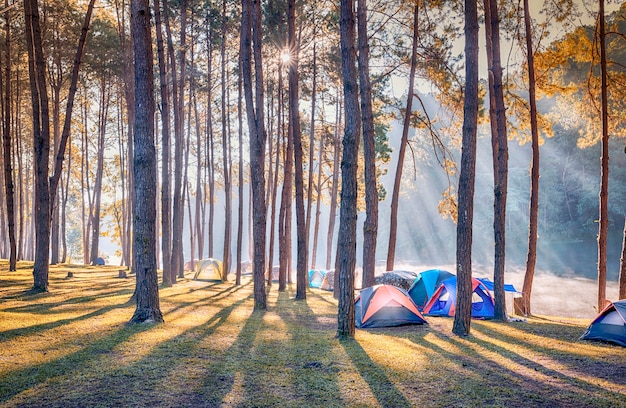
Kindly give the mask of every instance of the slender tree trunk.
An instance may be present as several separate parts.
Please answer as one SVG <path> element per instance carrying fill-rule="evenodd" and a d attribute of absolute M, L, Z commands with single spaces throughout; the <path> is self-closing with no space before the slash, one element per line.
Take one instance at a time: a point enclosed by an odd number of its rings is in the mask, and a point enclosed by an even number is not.
<path fill-rule="evenodd" d="M 221 67 L 221 87 L 222 93 L 221 97 L 222 109 L 222 142 L 223 164 L 224 189 L 225 199 L 224 230 L 223 267 L 223 274 L 222 279 L 226 282 L 230 269 L 231 251 L 232 213 L 230 169 L 230 162 L 228 157 L 228 153 L 230 148 L 230 135 L 227 128 L 227 105 L 226 100 L 227 96 L 226 51 L 226 43 L 227 39 L 226 30 L 227 19 L 226 10 L 226 0 L 222 0 L 222 28 L 221 51 L 222 62 Z"/>
<path fill-rule="evenodd" d="M 288 126 L 284 164 L 283 185 L 279 218 L 279 291 L 285 291 L 287 281 L 286 277 L 290 270 L 289 257 L 291 246 L 291 213 L 289 210 L 292 205 L 293 175 L 293 164 L 294 150 L 292 128 Z M 282 76 L 282 64 L 279 73 L 279 126 L 285 129 L 282 121 L 283 115 Z"/>
<path fill-rule="evenodd" d="M 178 55 L 180 61 L 176 60 L 169 21 L 168 1 L 164 0 L 164 11 L 167 40 L 172 79 L 172 102 L 174 117 L 174 189 L 172 201 L 172 245 L 170 269 L 172 282 L 175 283 L 177 277 L 183 266 L 181 262 L 183 223 L 184 213 L 182 184 L 184 140 L 183 127 L 184 81 L 185 42 L 187 4 L 185 0 L 180 3 L 181 17 L 181 31 Z M 181 70 L 178 76 L 177 66 Z"/>
<path fill-rule="evenodd" d="M 360 94 L 363 134 L 366 207 L 366 217 L 363 227 L 363 277 L 362 287 L 369 287 L 374 285 L 375 274 L 376 248 L 378 228 L 378 195 L 375 142 L 375 134 L 372 105 L 372 91 L 369 66 L 369 48 L 367 28 L 367 9 L 366 0 L 358 0 L 358 54 Z"/>
<path fill-rule="evenodd" d="M 253 209 L 254 259 L 253 263 L 254 285 L 254 310 L 267 310 L 267 302 L 264 277 L 265 257 L 266 214 L 265 195 L 265 173 L 264 164 L 266 136 L 264 126 L 264 101 L 261 48 L 262 40 L 260 0 L 242 0 L 241 45 L 242 67 L 245 100 L 250 138 L 250 160 Z M 252 80 L 252 55 L 254 53 L 255 84 Z"/>
<path fill-rule="evenodd" d="M 484 0 L 486 25 L 486 37 L 489 71 L 490 105 L 494 175 L 494 219 L 493 223 L 494 229 L 494 289 L 495 301 L 494 320 L 507 320 L 504 286 L 505 258 L 506 207 L 508 168 L 508 142 L 502 80 L 502 69 L 500 59 L 499 18 L 496 0 Z"/>
<path fill-rule="evenodd" d="M 296 19 L 296 0 L 288 0 L 288 37 L 289 47 L 292 53 L 288 74 L 289 80 L 289 96 L 290 126 L 294 147 L 295 182 L 296 202 L 297 253 L 296 300 L 306 299 L 307 277 L 308 252 L 307 235 L 307 228 L 305 216 L 304 193 L 303 154 L 302 138 L 300 124 L 299 101 L 299 73 L 298 69 L 299 51 L 299 46 L 297 42 L 295 29 Z"/>
<path fill-rule="evenodd" d="M 237 239 L 237 260 L 236 285 L 241 285 L 242 265 L 243 226 L 244 220 L 243 213 L 244 201 L 243 197 L 244 191 L 244 173 L 243 150 L 243 108 L 242 101 L 243 93 L 242 89 L 241 60 L 239 56 L 238 61 L 237 90 L 237 109 L 238 131 L 239 155 L 238 184 L 238 216 Z"/>
<path fill-rule="evenodd" d="M 529 0 L 524 0 L 524 15 L 526 39 L 529 91 L 530 116 L 531 126 L 532 147 L 531 180 L 528 249 L 526 264 L 526 270 L 524 278 L 522 293 L 522 308 L 525 315 L 531 315 L 531 294 L 536 262 L 537 252 L 538 226 L 539 181 L 540 169 L 539 132 L 538 133 L 536 98 L 536 89 L 534 58 L 534 52 L 532 38 L 531 23 L 529 7 Z"/>
<path fill-rule="evenodd" d="M 162 279 L 165 286 L 172 286 L 171 265 L 171 234 L 171 207 L 170 174 L 170 130 L 171 126 L 170 121 L 170 93 L 167 78 L 167 68 L 162 29 L 160 0 L 155 0 L 155 28 L 157 43 L 157 51 L 159 71 L 160 96 L 161 100 L 161 110 L 160 114 L 162 123 L 161 130 L 162 171 L 161 176 L 161 237 L 162 259 Z"/>
<path fill-rule="evenodd" d="M 626 299 L 626 218 L 625 216 L 623 239 L 622 248 L 622 252 L 620 260 L 620 271 L 618 283 L 618 292 L 619 290 L 618 297 L 620 299 Z"/>
<path fill-rule="evenodd" d="M 320 137 L 319 146 L 318 159 L 317 182 L 317 195 L 316 200 L 315 221 L 313 238 L 312 251 L 311 268 L 314 269 L 316 268 L 316 261 L 318 242 L 319 231 L 321 210 L 321 197 L 322 191 L 321 184 L 322 168 L 322 164 L 324 145 L 323 138 Z"/>
<path fill-rule="evenodd" d="M 608 220 L 608 199 L 609 165 L 609 145 L 608 122 L 608 103 L 607 80 L 606 41 L 604 7 L 604 0 L 599 0 L 599 32 L 601 67 L 602 131 L 601 180 L 599 199 L 599 209 L 598 258 L 598 301 L 597 306 L 598 312 L 605 307 L 606 299 L 607 248 Z"/>
<path fill-rule="evenodd" d="M 6 198 L 6 210 L 9 244 L 9 271 L 16 271 L 17 254 L 15 224 L 16 217 L 15 212 L 15 200 L 13 176 L 13 168 L 11 158 L 12 147 L 11 136 L 12 121 L 11 108 L 12 97 L 11 88 L 11 53 L 10 30 L 10 13 L 8 0 L 5 0 L 5 58 L 3 64 L 5 68 L 4 77 L 4 84 L 2 84 L 2 72 L 0 72 L 0 89 L 4 88 L 4 95 L 0 95 L 0 97 L 4 97 L 3 112 L 3 148 L 4 170 L 4 183 Z"/>
<path fill-rule="evenodd" d="M 271 287 L 272 281 L 273 259 L 274 253 L 275 234 L 277 198 L 279 169 L 280 165 L 280 160 L 281 142 L 284 137 L 283 132 L 284 128 L 283 123 L 282 94 L 282 75 L 279 69 L 279 75 L 277 119 L 277 127 L 276 145 L 274 149 L 276 151 L 275 170 L 273 173 L 274 178 L 271 184 L 271 206 L 270 227 L 270 231 L 267 272 L 268 276 L 267 281 L 267 285 Z M 282 236 L 282 232 L 284 225 L 284 217 L 279 214 L 279 224 L 278 226 L 279 236 Z M 281 204 L 281 215 L 282 213 L 282 202 Z"/>
<path fill-rule="evenodd" d="M 343 140 L 341 207 L 340 212 L 340 223 L 337 250 L 338 268 L 338 321 L 337 338 L 353 338 L 355 329 L 354 300 L 354 277 L 356 262 L 357 182 L 357 173 L 359 134 L 361 127 L 361 114 L 359 105 L 356 60 L 355 39 L 355 17 L 353 1 L 341 0 L 340 13 L 340 24 L 343 89 L 346 109 L 346 125 Z"/>
<path fill-rule="evenodd" d="M 43 52 L 40 19 L 37 0 L 24 0 L 24 7 L 29 68 L 32 105 L 34 159 L 36 175 L 35 180 L 35 232 L 36 238 L 35 261 L 33 271 L 34 282 L 33 291 L 42 292 L 48 291 L 48 286 L 50 238 L 50 186 L 48 177 L 49 167 L 50 141 L 50 126 L 49 107 L 45 74 L 45 60 Z"/>
<path fill-rule="evenodd" d="M 317 55 L 316 42 L 313 42 L 312 70 L 311 109 L 311 117 L 310 128 L 308 180 L 307 195 L 306 226 L 306 234 L 308 240 L 310 237 L 310 227 L 312 216 L 313 190 L 314 168 L 314 162 L 315 130 L 317 87 Z M 312 254 L 311 263 L 311 268 L 315 267 L 313 263 L 314 257 Z M 316 36 L 315 25 L 313 35 Z M 312 253 L 316 250 L 312 247 Z M 321 162 L 317 165 L 321 166 Z"/>
<path fill-rule="evenodd" d="M 335 228 L 335 222 L 337 206 L 338 193 L 340 169 L 339 166 L 339 161 L 341 153 L 341 143 L 340 134 L 342 127 L 342 119 L 343 115 L 342 104 L 339 97 L 340 93 L 338 91 L 338 101 L 336 105 L 336 124 L 335 133 L 333 141 L 334 148 L 333 155 L 332 182 L 330 207 L 329 216 L 329 223 L 327 235 L 326 250 L 326 269 L 329 270 L 331 265 L 335 265 L 332 262 L 332 256 L 333 240 Z M 335 281 L 334 287 L 336 293 L 338 286 Z M 338 274 L 335 272 L 335 280 L 338 280 Z"/>
<path fill-rule="evenodd" d="M 418 18 L 419 4 L 419 0 L 415 0 L 413 19 L 413 34 L 409 84 L 407 95 L 406 108 L 400 145 L 398 155 L 398 160 L 392 195 L 390 219 L 390 231 L 388 248 L 386 269 L 390 271 L 394 269 L 397 228 L 397 220 L 401 183 L 405 153 L 408 142 L 408 135 L 412 113 L 412 106 L 414 94 L 414 87 L 415 75 L 417 64 L 417 49 L 419 41 Z"/>
<path fill-rule="evenodd" d="M 99 256 L 99 249 L 100 227 L 101 207 L 102 185 L 104 169 L 104 163 L 105 141 L 107 116 L 110 93 L 107 89 L 109 85 L 105 77 L 107 75 L 102 73 L 100 94 L 101 96 L 98 117 L 98 143 L 96 171 L 96 178 L 94 184 L 94 199 L 93 208 L 90 212 L 92 216 L 92 225 L 90 259 L 90 265 L 97 265 L 97 261 Z"/>
<path fill-rule="evenodd" d="M 156 218 L 157 176 L 156 155 L 154 141 L 154 114 L 155 110 L 152 43 L 150 21 L 150 9 L 147 0 L 131 0 L 131 23 L 134 47 L 134 58 L 136 115 L 134 125 L 134 173 L 133 240 L 133 270 L 136 274 L 136 309 L 130 323 L 162 322 L 163 318 L 159 303 L 158 282 L 156 266 L 155 234 Z"/>
<path fill-rule="evenodd" d="M 465 72 L 466 82 L 465 87 L 463 132 L 461 166 L 459 181 L 456 261 L 457 267 L 457 290 L 456 307 L 453 326 L 453 333 L 462 336 L 469 335 L 470 331 L 472 306 L 472 264 L 471 260 L 474 188 L 475 183 L 476 146 L 478 107 L 478 35 L 479 29 L 477 7 L 477 0 L 465 0 Z"/>

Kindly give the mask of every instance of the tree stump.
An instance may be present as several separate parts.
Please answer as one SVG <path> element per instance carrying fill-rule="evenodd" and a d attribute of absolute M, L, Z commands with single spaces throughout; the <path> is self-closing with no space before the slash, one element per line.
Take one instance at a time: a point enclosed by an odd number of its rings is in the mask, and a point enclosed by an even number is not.
<path fill-rule="evenodd" d="M 118 278 L 126 278 L 128 277 L 126 271 L 127 270 L 120 269 L 118 272 Z"/>

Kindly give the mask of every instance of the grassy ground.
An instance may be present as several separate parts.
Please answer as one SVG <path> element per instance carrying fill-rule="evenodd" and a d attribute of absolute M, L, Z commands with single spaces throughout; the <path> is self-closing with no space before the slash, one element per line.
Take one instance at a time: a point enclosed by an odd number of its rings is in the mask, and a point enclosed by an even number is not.
<path fill-rule="evenodd" d="M 473 320 L 471 336 L 462 339 L 451 334 L 452 319 L 428 317 L 429 325 L 357 331 L 355 341 L 335 340 L 336 302 L 330 293 L 311 288 L 305 301 L 293 301 L 294 289 L 279 294 L 276 284 L 268 292 L 268 311 L 253 314 L 252 283 L 246 277 L 242 286 L 182 279 L 172 288 L 160 288 L 165 324 L 127 326 L 135 307 L 128 301 L 133 291 L 134 279 L 119 279 L 117 268 L 62 266 L 50 268 L 50 293 L 28 294 L 32 282 L 31 265 L 21 263 L 17 272 L 7 272 L 7 264 L 0 262 L 0 407 L 452 407 L 626 407 L 626 351 L 621 347 L 577 340 L 590 320 L 536 316 L 525 322 L 500 323 Z M 67 272 L 72 270 L 74 277 L 66 280 Z"/>

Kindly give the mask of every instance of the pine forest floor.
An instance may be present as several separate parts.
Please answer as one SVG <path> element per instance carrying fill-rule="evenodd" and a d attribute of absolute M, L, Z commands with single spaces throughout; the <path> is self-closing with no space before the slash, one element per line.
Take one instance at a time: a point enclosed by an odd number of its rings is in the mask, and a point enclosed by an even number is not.
<path fill-rule="evenodd" d="M 428 325 L 366 330 L 357 330 L 354 340 L 340 341 L 335 338 L 337 303 L 330 292 L 310 288 L 306 301 L 294 301 L 295 284 L 284 292 L 278 292 L 276 283 L 268 291 L 268 311 L 253 313 L 253 286 L 249 276 L 243 277 L 242 284 L 193 281 L 190 274 L 172 287 L 160 288 L 161 307 L 166 323 L 127 326 L 136 306 L 129 301 L 134 289 L 134 277 L 118 278 L 118 268 L 59 265 L 50 268 L 50 293 L 32 294 L 32 263 L 19 263 L 17 272 L 8 272 L 7 261 L 0 261 L 0 407 L 509 407 L 626 407 L 626 350 L 619 346 L 577 340 L 591 319 L 542 315 L 515 322 L 472 321 L 471 335 L 463 338 L 451 334 L 451 318 L 428 318 Z M 70 271 L 75 277 L 65 279 Z"/>

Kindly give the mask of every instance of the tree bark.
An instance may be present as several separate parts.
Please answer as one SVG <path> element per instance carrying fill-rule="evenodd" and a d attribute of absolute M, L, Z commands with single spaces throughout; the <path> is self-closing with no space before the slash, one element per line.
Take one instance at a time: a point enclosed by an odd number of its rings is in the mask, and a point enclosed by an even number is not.
<path fill-rule="evenodd" d="M 296 13 L 296 0 L 288 0 L 288 43 L 292 54 L 288 72 L 289 86 L 289 109 L 290 127 L 293 140 L 294 150 L 296 209 L 297 247 L 297 257 L 296 300 L 306 299 L 307 278 L 308 250 L 304 198 L 303 152 L 299 107 L 299 74 L 298 70 L 299 48 L 295 33 Z"/>
<path fill-rule="evenodd" d="M 264 163 L 266 138 L 263 112 L 264 106 L 264 101 L 261 48 L 262 40 L 260 0 L 242 0 L 241 47 L 243 81 L 250 140 L 250 162 L 253 208 L 253 225 L 254 259 L 253 263 L 254 285 L 254 310 L 267 310 L 267 304 L 264 275 L 265 259 L 266 208 L 265 203 L 265 167 Z M 252 80 L 252 57 L 254 52 L 255 83 Z"/>
<path fill-rule="evenodd" d="M 37 0 L 24 0 L 24 7 L 26 30 L 26 41 L 28 53 L 33 122 L 33 135 L 35 178 L 35 259 L 33 271 L 34 282 L 33 291 L 38 292 L 48 291 L 49 279 L 50 221 L 50 186 L 48 177 L 49 167 L 50 141 L 50 127 L 49 106 L 45 73 L 45 60 L 43 52 L 40 19 Z"/>
<path fill-rule="evenodd" d="M 531 299 L 532 285 L 534 277 L 537 253 L 538 227 L 539 180 L 540 170 L 540 159 L 538 126 L 537 121 L 536 88 L 534 58 L 534 54 L 529 6 L 529 0 L 524 0 L 524 16 L 526 39 L 528 73 L 529 87 L 529 95 L 531 130 L 532 146 L 531 177 L 531 183 L 529 217 L 529 225 L 528 248 L 525 273 L 522 292 L 522 307 L 524 315 L 531 315 Z"/>
<path fill-rule="evenodd" d="M 472 241 L 473 205 L 475 182 L 476 148 L 477 121 L 478 115 L 478 38 L 479 26 L 476 0 L 465 0 L 465 73 L 466 81 L 465 88 L 461 167 L 459 181 L 458 204 L 457 242 L 456 253 L 457 287 L 456 309 L 453 326 L 453 333 L 462 336 L 469 335 L 470 331 L 472 306 L 472 265 L 471 261 Z"/>
<path fill-rule="evenodd" d="M 356 232 L 357 210 L 357 174 L 359 135 L 361 127 L 361 115 L 359 103 L 356 62 L 355 37 L 355 15 L 352 1 L 341 0 L 340 13 L 340 21 L 342 72 L 346 119 L 346 126 L 343 139 L 343 153 L 341 166 L 342 176 L 342 182 L 340 216 L 340 224 L 337 247 L 338 271 L 338 319 L 337 338 L 353 338 L 355 329 L 354 302 L 354 277 L 356 262 Z"/>
<path fill-rule="evenodd" d="M 140 323 L 147 322 L 154 323 L 164 321 L 160 310 L 156 261 L 156 238 L 155 234 L 156 218 L 157 175 L 156 156 L 154 141 L 154 114 L 155 110 L 152 43 L 150 21 L 150 9 L 147 0 L 131 0 L 131 25 L 134 48 L 135 96 L 134 149 L 133 165 L 134 170 L 133 231 L 133 270 L 136 274 L 136 309 L 129 323 Z"/>
<path fill-rule="evenodd" d="M 601 113 L 602 121 L 602 138 L 601 142 L 602 146 L 601 161 L 601 181 L 599 197 L 599 222 L 598 245 L 598 285 L 597 310 L 600 311 L 605 307 L 606 299 L 607 248 L 608 220 L 608 193 L 609 171 L 609 145 L 608 122 L 608 103 L 607 80 L 606 41 L 604 7 L 604 0 L 599 0 L 599 28 L 601 79 L 601 95 L 602 109 Z"/>
<path fill-rule="evenodd" d="M 489 70 L 490 120 L 491 124 L 494 177 L 494 218 L 493 222 L 494 234 L 494 292 L 495 298 L 494 319 L 502 321 L 507 319 L 504 285 L 505 259 L 506 206 L 508 171 L 508 142 L 506 124 L 506 115 L 503 92 L 499 31 L 499 20 L 497 4 L 497 0 L 484 0 L 487 53 Z"/>
<path fill-rule="evenodd" d="M 222 0 L 222 28 L 221 51 L 222 61 L 221 65 L 222 95 L 221 99 L 222 113 L 222 142 L 223 164 L 224 191 L 225 199 L 224 230 L 223 267 L 223 274 L 222 279 L 227 281 L 227 276 L 230 269 L 231 250 L 232 214 L 232 205 L 230 173 L 230 161 L 228 156 L 228 152 L 230 147 L 230 136 L 227 127 L 227 117 L 226 90 L 227 86 L 226 69 L 226 17 L 226 0 Z"/>
<path fill-rule="evenodd" d="M 161 237 L 162 259 L 162 279 L 165 286 L 172 286 L 171 265 L 171 238 L 172 234 L 171 207 L 170 168 L 170 130 L 171 126 L 170 109 L 170 93 L 167 78 L 167 68 L 164 43 L 162 30 L 161 9 L 160 0 L 155 0 L 154 11 L 155 9 L 155 28 L 157 43 L 157 49 L 161 105 L 161 152 L 162 159 L 161 164 L 162 168 L 161 179 Z"/>
<path fill-rule="evenodd" d="M 0 72 L 0 89 L 4 88 L 4 95 L 0 95 L 0 97 L 4 97 L 3 112 L 3 136 L 4 182 L 6 198 L 6 211 L 9 245 L 9 271 L 16 271 L 17 253 L 15 223 L 16 218 L 15 209 L 15 198 L 13 176 L 13 168 L 11 158 L 12 147 L 11 134 L 12 118 L 11 111 L 12 94 L 11 91 L 11 52 L 10 29 L 10 13 L 8 0 L 5 0 L 5 36 L 4 83 L 4 87 L 2 83 L 2 72 Z"/>
<path fill-rule="evenodd" d="M 414 5 L 413 24 L 413 36 L 409 80 L 409 87 L 407 93 L 406 110 L 403 125 L 402 135 L 399 150 L 397 168 L 394 181 L 394 185 L 392 194 L 390 224 L 390 231 L 388 248 L 386 269 L 390 271 L 394 269 L 397 228 L 397 217 L 399 202 L 399 198 L 405 153 L 408 142 L 408 134 L 412 112 L 412 106 L 414 94 L 414 87 L 415 75 L 417 64 L 417 50 L 419 37 L 418 22 L 419 1 L 416 0 Z"/>
<path fill-rule="evenodd" d="M 366 0 L 358 0 L 358 58 L 360 93 L 360 104 L 362 117 L 365 183 L 366 218 L 363 227 L 363 278 L 362 287 L 369 287 L 374 285 L 377 235 L 378 231 L 378 195 L 375 142 L 375 134 L 372 105 L 372 91 L 369 66 L 369 48 L 367 28 L 367 9 Z"/>
<path fill-rule="evenodd" d="M 335 222 L 337 207 L 337 203 L 339 184 L 339 174 L 340 176 L 339 162 L 341 154 L 341 142 L 340 135 L 343 115 L 342 104 L 339 97 L 339 91 L 338 93 L 338 100 L 336 104 L 336 122 L 335 133 L 333 139 L 333 144 L 334 148 L 333 153 L 332 181 L 331 196 L 329 215 L 329 221 L 326 245 L 326 269 L 329 270 L 331 265 L 332 257 L 333 240 L 335 229 Z M 339 285 L 334 284 L 335 294 Z M 335 280 L 338 280 L 338 274 L 335 272 Z"/>

